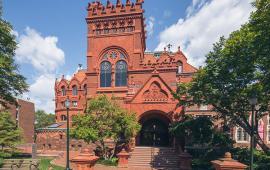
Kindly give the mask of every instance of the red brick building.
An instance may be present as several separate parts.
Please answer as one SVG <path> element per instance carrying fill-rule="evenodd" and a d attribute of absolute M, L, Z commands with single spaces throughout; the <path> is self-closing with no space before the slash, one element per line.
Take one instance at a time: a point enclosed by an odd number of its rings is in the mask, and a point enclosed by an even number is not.
<path fill-rule="evenodd" d="M 35 108 L 34 103 L 20 99 L 17 99 L 17 106 L 15 105 L 8 105 L 8 111 L 9 111 L 16 122 L 17 126 L 22 130 L 23 143 L 33 143 L 34 141 L 34 130 L 35 112 Z M 1 107 L 0 109 L 1 111 Z"/>
<path fill-rule="evenodd" d="M 193 73 L 198 70 L 187 62 L 187 58 L 182 52 L 180 46 L 176 52 L 171 52 L 170 48 L 157 52 L 145 52 L 146 48 L 146 34 L 144 20 L 143 0 L 138 0 L 134 3 L 128 0 L 123 4 L 118 0 L 116 4 L 111 4 L 109 0 L 107 4 L 102 4 L 98 1 L 94 2 L 88 4 L 86 21 L 87 25 L 87 69 L 81 69 L 73 76 L 71 80 L 67 80 L 64 76 L 55 82 L 55 104 L 56 124 L 40 131 L 38 137 L 39 148 L 64 149 L 65 141 L 63 140 L 66 116 L 66 110 L 64 102 L 68 97 L 71 101 L 70 116 L 70 120 L 72 120 L 72 116 L 78 114 L 83 114 L 86 106 L 87 100 L 101 94 L 112 96 L 126 109 L 137 113 L 138 121 L 142 124 L 142 129 L 136 138 L 136 145 L 152 145 L 153 126 L 157 127 L 155 131 L 157 138 L 156 144 L 162 146 L 168 146 L 174 144 L 168 132 L 168 125 L 179 118 L 180 114 L 186 113 L 196 115 L 212 115 L 207 106 L 203 106 L 199 108 L 176 108 L 177 101 L 173 97 L 171 93 L 177 89 L 177 83 L 191 81 Z M 83 142 L 73 140 L 71 143 L 72 147 L 77 148 L 82 146 Z"/>

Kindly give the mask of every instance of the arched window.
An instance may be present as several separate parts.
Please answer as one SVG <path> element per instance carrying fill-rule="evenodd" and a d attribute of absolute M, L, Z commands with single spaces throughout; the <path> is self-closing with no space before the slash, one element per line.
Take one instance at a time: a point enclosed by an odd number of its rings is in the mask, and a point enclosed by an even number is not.
<path fill-rule="evenodd" d="M 125 61 L 121 60 L 117 62 L 116 65 L 116 76 L 115 74 L 116 80 L 116 87 L 127 86 L 127 63 Z"/>
<path fill-rule="evenodd" d="M 66 94 L 66 90 L 64 86 L 61 87 L 61 92 L 62 96 L 65 96 Z"/>
<path fill-rule="evenodd" d="M 73 96 L 77 96 L 78 94 L 78 90 L 76 85 L 75 84 L 72 88 L 72 94 Z"/>
<path fill-rule="evenodd" d="M 237 127 L 236 136 L 237 137 L 236 140 L 238 143 L 247 142 L 248 142 L 249 138 L 248 134 L 243 128 L 239 127 Z"/>
<path fill-rule="evenodd" d="M 100 73 L 100 86 L 103 87 L 111 87 L 111 74 L 112 70 L 110 62 L 106 61 L 105 61 L 101 63 L 100 68 L 101 72 Z"/>
<path fill-rule="evenodd" d="M 67 119 L 66 115 L 61 115 L 61 120 L 63 121 L 67 120 Z"/>
<path fill-rule="evenodd" d="M 177 67 L 177 73 L 179 74 L 183 73 L 183 64 L 179 61 L 178 60 Z"/>

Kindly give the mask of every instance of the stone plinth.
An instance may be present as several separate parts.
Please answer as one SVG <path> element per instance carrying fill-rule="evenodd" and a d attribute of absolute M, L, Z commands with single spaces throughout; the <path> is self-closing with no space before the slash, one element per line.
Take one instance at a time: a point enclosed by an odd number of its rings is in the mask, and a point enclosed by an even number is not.
<path fill-rule="evenodd" d="M 232 159 L 231 154 L 232 153 L 226 152 L 224 158 L 217 160 L 215 160 L 210 162 L 214 165 L 212 166 L 217 170 L 243 170 L 247 168 L 247 166 L 246 165 L 241 163 L 237 161 Z"/>
<path fill-rule="evenodd" d="M 191 166 L 192 156 L 188 153 L 185 151 L 186 152 L 183 152 L 179 155 L 180 159 L 180 170 L 192 170 Z"/>
<path fill-rule="evenodd" d="M 72 159 L 71 162 L 73 162 L 77 168 L 77 170 L 94 170 L 94 165 L 95 167 L 96 161 L 100 158 L 90 153 L 91 152 L 87 149 L 84 149 L 80 155 Z"/>
<path fill-rule="evenodd" d="M 126 149 L 124 149 L 123 148 L 121 152 L 117 154 L 118 160 L 118 167 L 124 168 L 128 168 L 128 159 L 130 155 L 129 153 L 124 150 Z"/>

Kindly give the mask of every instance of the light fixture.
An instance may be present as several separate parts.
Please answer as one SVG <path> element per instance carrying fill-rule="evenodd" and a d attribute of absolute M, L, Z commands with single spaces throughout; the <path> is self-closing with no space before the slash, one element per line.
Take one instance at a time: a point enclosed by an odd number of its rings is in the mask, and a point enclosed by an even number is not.
<path fill-rule="evenodd" d="M 66 99 L 65 103 L 65 107 L 68 108 L 70 107 L 70 100 L 68 99 Z"/>

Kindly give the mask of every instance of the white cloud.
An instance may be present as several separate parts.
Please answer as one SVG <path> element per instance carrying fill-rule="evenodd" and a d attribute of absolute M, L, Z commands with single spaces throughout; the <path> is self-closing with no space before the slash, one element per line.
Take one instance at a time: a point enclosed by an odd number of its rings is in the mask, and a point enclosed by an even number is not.
<path fill-rule="evenodd" d="M 34 68 L 43 73 L 48 73 L 56 70 L 60 65 L 64 64 L 65 58 L 64 52 L 58 47 L 57 46 L 58 38 L 54 36 L 41 37 L 43 36 L 35 30 L 28 27 L 25 30 L 25 34 L 19 35 L 18 38 L 18 48 L 16 51 L 16 58 L 19 63 L 28 63 L 32 64 Z"/>
<path fill-rule="evenodd" d="M 186 9 L 187 17 L 189 17 L 198 11 L 204 6 L 207 1 L 208 0 L 192 0 L 192 4 Z"/>
<path fill-rule="evenodd" d="M 48 113 L 54 113 L 55 106 L 55 102 L 53 101 L 54 97 L 54 85 L 56 77 L 55 72 L 60 66 L 64 64 L 65 60 L 65 55 L 62 49 L 57 46 L 58 38 L 54 36 L 49 36 L 45 37 L 35 30 L 31 28 L 27 27 L 24 34 L 19 34 L 15 30 L 11 33 L 16 36 L 18 41 L 18 48 L 16 51 L 16 61 L 22 64 L 26 63 L 31 64 L 33 68 L 28 68 L 33 70 L 33 72 L 37 72 L 36 76 L 32 84 L 30 84 L 29 91 L 28 93 L 24 94 L 23 98 L 27 98 L 34 102 L 36 110 L 39 109 L 45 110 Z"/>
<path fill-rule="evenodd" d="M 187 17 L 184 19 L 180 18 L 177 23 L 174 24 L 162 31 L 159 36 L 160 42 L 155 50 L 161 50 L 169 43 L 173 44 L 173 50 L 176 50 L 179 45 L 181 46 L 182 50 L 186 55 L 190 63 L 196 66 L 200 66 L 204 63 L 205 57 L 204 57 L 212 48 L 212 44 L 218 41 L 219 37 L 223 35 L 228 36 L 231 32 L 240 28 L 241 24 L 245 23 L 248 19 L 250 13 L 253 9 L 251 4 L 251 0 L 213 0 L 209 2 L 202 0 L 194 0 L 190 8 L 190 11 L 187 10 Z M 201 4 L 202 5 L 198 11 L 194 12 L 195 7 Z"/>
<path fill-rule="evenodd" d="M 154 32 L 154 28 L 155 18 L 151 16 L 150 18 L 149 16 L 149 19 L 147 21 L 146 29 L 149 36 L 151 36 L 153 33 Z"/>
<path fill-rule="evenodd" d="M 36 111 L 38 109 L 40 109 L 44 110 L 48 113 L 54 113 L 55 105 L 54 100 L 53 102 L 54 96 L 54 85 L 56 77 L 54 74 L 43 74 L 41 75 L 35 79 L 34 83 L 30 85 L 29 90 L 29 91 L 26 95 L 25 93 L 25 98 L 30 98 L 35 104 Z"/>

